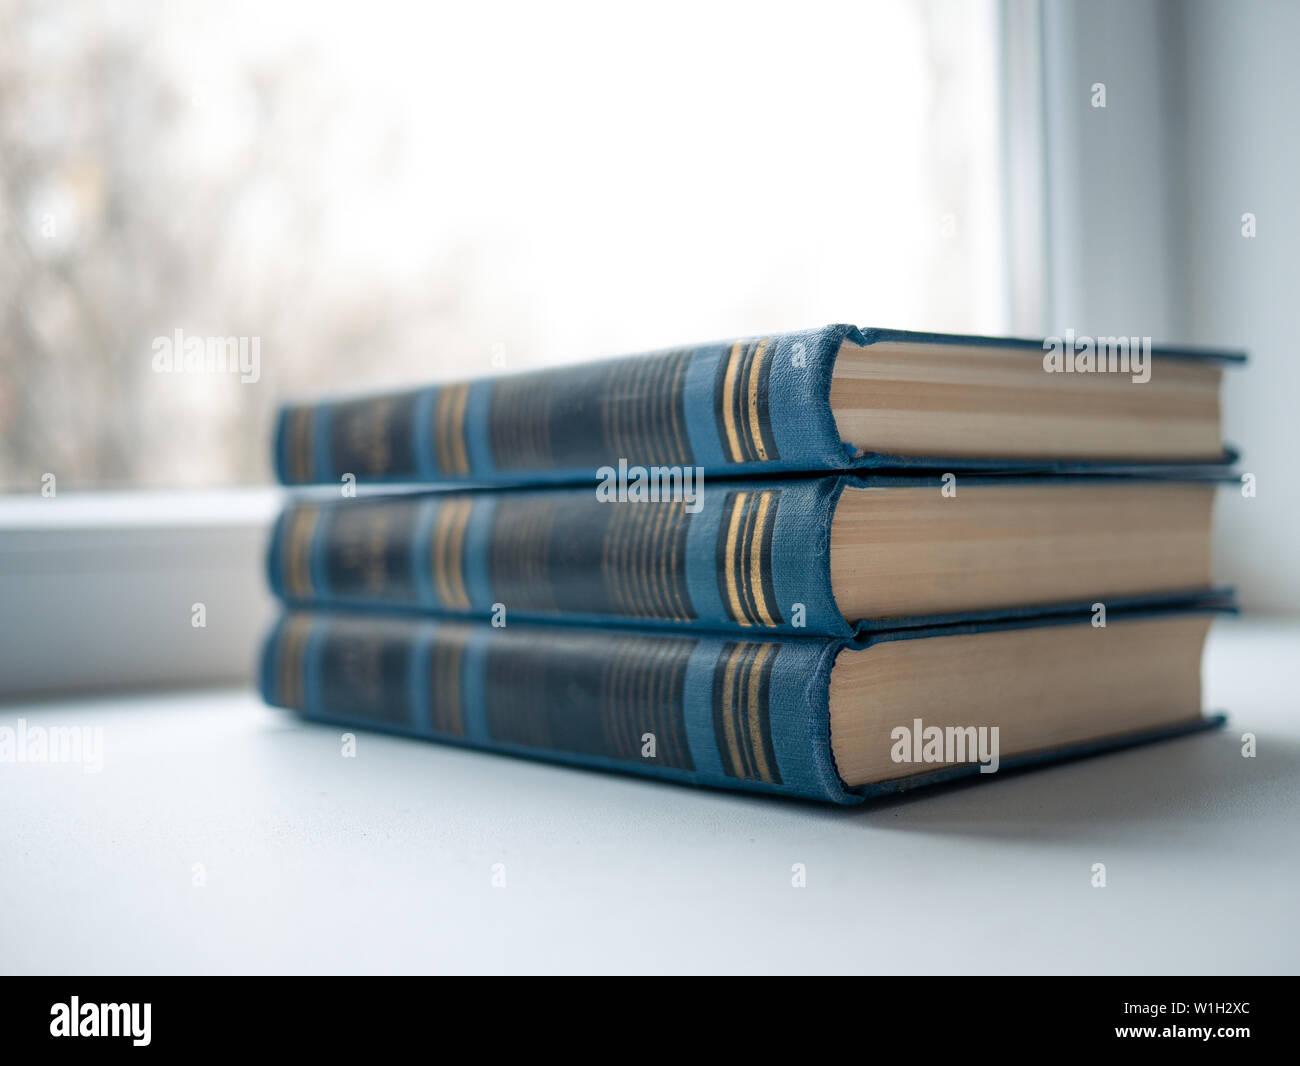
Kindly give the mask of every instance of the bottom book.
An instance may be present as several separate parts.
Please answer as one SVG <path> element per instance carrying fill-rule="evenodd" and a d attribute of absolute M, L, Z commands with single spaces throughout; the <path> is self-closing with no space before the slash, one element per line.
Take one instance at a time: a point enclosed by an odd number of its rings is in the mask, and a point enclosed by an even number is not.
<path fill-rule="evenodd" d="M 374 614 L 287 613 L 268 637 L 260 668 L 264 699 L 316 721 L 381 730 L 513 754 L 638 773 L 691 784 L 743 789 L 841 803 L 950 779 L 1111 749 L 1221 725 L 1223 717 L 1202 715 L 1200 659 L 1213 615 L 1234 609 L 1222 599 L 1100 615 L 1071 613 L 875 632 L 854 640 L 807 637 L 738 639 L 722 636 L 542 625 L 505 627 Z"/>

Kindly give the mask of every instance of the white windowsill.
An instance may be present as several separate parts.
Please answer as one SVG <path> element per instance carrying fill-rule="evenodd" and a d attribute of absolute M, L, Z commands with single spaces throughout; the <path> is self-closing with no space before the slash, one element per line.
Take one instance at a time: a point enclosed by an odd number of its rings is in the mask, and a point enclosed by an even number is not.
<path fill-rule="evenodd" d="M 46 498 L 35 492 L 20 494 L 0 494 L 0 531 L 93 528 L 260 525 L 268 524 L 282 504 L 284 493 L 280 488 L 270 486 L 209 490 L 174 490 L 75 492 Z"/>
<path fill-rule="evenodd" d="M 0 496 L 0 700 L 81 692 L 251 682 L 258 643 L 274 613 L 263 572 L 270 526 L 283 498 L 278 488 L 203 491 L 70 493 L 47 499 L 37 494 Z M 197 604 L 203 604 L 202 626 L 195 625 Z"/>

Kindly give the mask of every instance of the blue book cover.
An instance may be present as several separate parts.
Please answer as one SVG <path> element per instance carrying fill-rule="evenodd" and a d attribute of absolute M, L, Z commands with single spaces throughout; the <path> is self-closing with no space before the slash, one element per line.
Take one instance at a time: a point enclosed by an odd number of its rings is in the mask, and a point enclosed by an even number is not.
<path fill-rule="evenodd" d="M 718 477 L 857 470 L 1073 471 L 1174 461 L 1197 465 L 1231 462 L 1236 454 L 1216 439 L 1170 445 L 1172 427 L 1194 417 L 1217 430 L 1218 381 L 1212 374 L 1192 388 L 1192 414 L 1170 404 L 1171 391 L 1160 382 L 1245 359 L 1240 353 L 1153 346 L 1140 376 L 1121 373 L 1046 373 L 1044 341 L 931 334 L 836 325 L 815 330 L 770 335 L 374 396 L 287 405 L 278 413 L 274 453 L 276 473 L 285 484 L 398 482 L 519 484 L 591 482 L 618 465 L 698 468 Z M 889 350 L 896 363 L 951 352 L 962 368 L 932 401 L 934 422 L 959 448 L 881 448 L 870 438 L 890 418 L 916 415 L 917 384 L 881 368 L 837 379 L 837 362 Z M 998 451 L 1006 426 L 1034 432 L 1023 416 L 1045 397 L 1053 397 L 1036 415 L 1038 438 L 1057 445 L 1048 456 L 1022 442 L 1019 452 Z M 1140 426 L 1161 422 L 1161 434 L 1143 434 L 1121 455 L 1106 443 L 1118 420 Z M 842 436 L 832 390 L 841 380 L 859 427 Z M 1111 416 L 1094 423 L 1078 421 L 1087 401 Z M 1068 447 L 1059 443 L 1067 423 L 1076 433 Z M 1129 338 L 1098 338 L 1124 343 L 1123 357 L 1129 360 Z M 1045 439 L 1041 435 L 1045 420 L 1057 427 Z M 1095 352 L 1086 365 L 1097 370 Z"/>
<path fill-rule="evenodd" d="M 297 607 L 411 611 L 485 619 L 652 626 L 846 637 L 868 630 L 1042 612 L 1043 598 L 1028 606 L 1008 575 L 989 601 L 974 601 L 966 587 L 996 560 L 1008 567 L 1005 537 L 1015 537 L 1017 570 L 1035 564 L 1070 594 L 1047 600 L 1060 608 L 1087 607 L 1099 599 L 1116 608 L 1155 599 L 1196 599 L 1209 587 L 1208 552 L 1210 507 L 1216 475 L 1159 480 L 1073 477 L 1006 478 L 963 474 L 959 483 L 932 477 L 846 475 L 711 483 L 693 500 L 604 501 L 591 487 L 427 493 L 293 501 L 276 524 L 268 554 L 268 577 L 276 596 Z M 942 579 L 949 601 L 919 611 L 916 602 L 859 615 L 838 603 L 832 560 L 838 502 L 846 491 L 892 492 L 906 488 L 922 494 L 912 526 L 927 547 L 911 552 L 917 585 Z M 1106 507 L 1088 494 L 1087 485 L 1102 487 L 1127 508 L 1118 519 L 1152 511 L 1160 516 L 1156 537 L 1130 526 L 1121 579 L 1106 576 L 1106 551 L 1087 551 L 1087 523 Z M 1184 583 L 1171 586 L 1169 522 L 1184 518 L 1202 540 L 1203 568 L 1191 568 Z M 883 533 L 880 547 L 853 545 L 855 561 L 889 550 L 889 560 L 908 556 L 906 531 Z M 1043 558 L 1068 522 L 1071 559 Z M 1110 535 L 1116 515 L 1107 512 L 1102 535 Z M 1097 582 L 1089 585 L 1079 576 L 1085 566 Z M 875 523 L 897 523 L 897 509 Z"/>
<path fill-rule="evenodd" d="M 848 804 L 877 795 L 973 774 L 1078 756 L 1213 727 L 1224 719 L 1199 713 L 1199 648 L 1211 615 L 1235 609 L 1227 597 L 1113 612 L 1100 629 L 1094 616 L 1073 612 L 865 633 L 849 638 L 782 638 L 567 626 L 506 626 L 381 615 L 290 612 L 281 619 L 265 643 L 260 676 L 264 699 L 313 720 L 345 728 L 362 727 L 535 758 L 655 776 L 670 781 Z M 851 733 L 832 734 L 832 720 L 845 698 L 833 679 L 843 658 L 873 660 L 901 642 L 920 652 L 919 663 L 992 662 L 1006 656 L 1008 689 L 1019 672 L 1037 671 L 1022 723 L 1052 722 L 1077 694 L 1079 678 L 1098 678 L 1110 702 L 1087 728 L 1075 729 L 1068 743 L 1036 745 L 1032 725 L 1009 731 L 1000 754 L 996 728 L 987 751 L 984 734 L 959 756 L 942 749 L 936 759 L 920 752 L 923 719 L 942 723 L 945 707 L 921 698 L 889 705 L 883 726 L 895 740 L 873 741 L 876 750 L 854 753 L 887 767 L 873 776 L 845 768 Z M 953 667 L 952 683 L 972 697 L 982 719 L 998 717 L 1004 690 L 970 683 Z M 1052 638 L 1029 652 L 1008 653 L 1006 638 L 1027 631 Z M 926 656 L 962 641 L 962 657 Z M 1081 672 L 1071 681 L 1070 665 L 1082 661 Z M 915 723 L 917 746 L 904 736 Z M 903 685 L 916 670 L 902 669 Z"/>

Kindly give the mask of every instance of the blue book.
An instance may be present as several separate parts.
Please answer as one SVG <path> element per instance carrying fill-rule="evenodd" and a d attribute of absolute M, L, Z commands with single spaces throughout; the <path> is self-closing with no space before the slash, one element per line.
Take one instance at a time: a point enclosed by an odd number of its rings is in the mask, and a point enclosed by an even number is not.
<path fill-rule="evenodd" d="M 1137 464 L 1211 464 L 1231 461 L 1234 453 L 1220 442 L 1219 390 L 1222 366 L 1245 359 L 1241 353 L 1156 346 L 1141 337 L 1066 337 L 1035 340 L 931 334 L 836 325 L 814 330 L 747 338 L 598 362 L 372 396 L 286 406 L 278 414 L 275 449 L 277 475 L 286 484 L 396 482 L 516 484 L 592 483 L 624 470 L 706 471 L 713 477 L 872 469 L 901 469 L 1065 472 Z"/>
<path fill-rule="evenodd" d="M 410 611 L 481 619 L 659 626 L 685 629 L 848 637 L 867 630 L 1039 612 L 1046 606 L 1132 605 L 1149 599 L 1196 598 L 1211 587 L 1211 523 L 1215 476 L 1169 478 L 960 476 L 951 478 L 846 475 L 709 483 L 688 499 L 608 499 L 591 486 L 296 500 L 276 524 L 268 556 L 269 584 L 280 598 L 297 607 Z"/>
<path fill-rule="evenodd" d="M 1069 612 L 993 621 L 872 632 L 849 638 L 793 638 L 552 625 L 487 624 L 356 613 L 290 612 L 281 619 L 265 644 L 260 683 L 267 701 L 338 729 L 359 727 L 601 769 L 627 771 L 677 782 L 844 803 L 967 775 L 986 777 L 1021 766 L 1103 751 L 1213 727 L 1224 720 L 1201 712 L 1200 661 L 1202 645 L 1214 613 L 1234 608 L 1224 598 L 1098 614 Z"/>

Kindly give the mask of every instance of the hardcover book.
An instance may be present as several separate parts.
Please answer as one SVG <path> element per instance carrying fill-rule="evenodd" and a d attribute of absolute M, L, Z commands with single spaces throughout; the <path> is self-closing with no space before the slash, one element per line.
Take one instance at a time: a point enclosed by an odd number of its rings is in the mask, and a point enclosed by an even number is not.
<path fill-rule="evenodd" d="M 366 727 L 513 754 L 643 774 L 681 782 L 843 803 L 935 782 L 1114 748 L 1211 727 L 1224 720 L 1201 712 L 1200 656 L 1213 613 L 1231 608 L 1227 600 L 1209 600 L 1190 608 L 1155 607 L 1113 614 L 1101 624 L 1078 613 L 878 632 L 847 638 L 785 638 L 564 626 L 505 626 L 379 615 L 290 612 L 280 621 L 265 645 L 260 681 L 266 701 L 336 727 Z"/>
<path fill-rule="evenodd" d="M 349 476 L 363 482 L 580 483 L 619 463 L 700 468 L 715 476 L 882 469 L 1066 471 L 1138 463 L 1214 464 L 1233 460 L 1221 442 L 1219 388 L 1223 365 L 1244 359 L 1240 353 L 1149 346 L 1146 338 L 1050 338 L 1046 341 L 931 334 L 836 325 L 810 331 L 780 334 L 369 397 L 287 406 L 278 415 L 275 452 L 277 474 L 286 484 L 335 483 Z"/>
<path fill-rule="evenodd" d="M 1142 599 L 1201 595 L 1209 586 L 1213 479 L 1009 478 L 964 475 L 959 479 L 841 475 L 816 478 L 709 483 L 692 500 L 603 501 L 592 487 L 394 495 L 292 503 L 278 521 L 268 556 L 270 584 L 279 597 L 297 606 L 385 609 L 516 620 L 631 624 L 843 637 L 866 629 L 950 620 L 1068 604 L 1121 606 Z"/>

